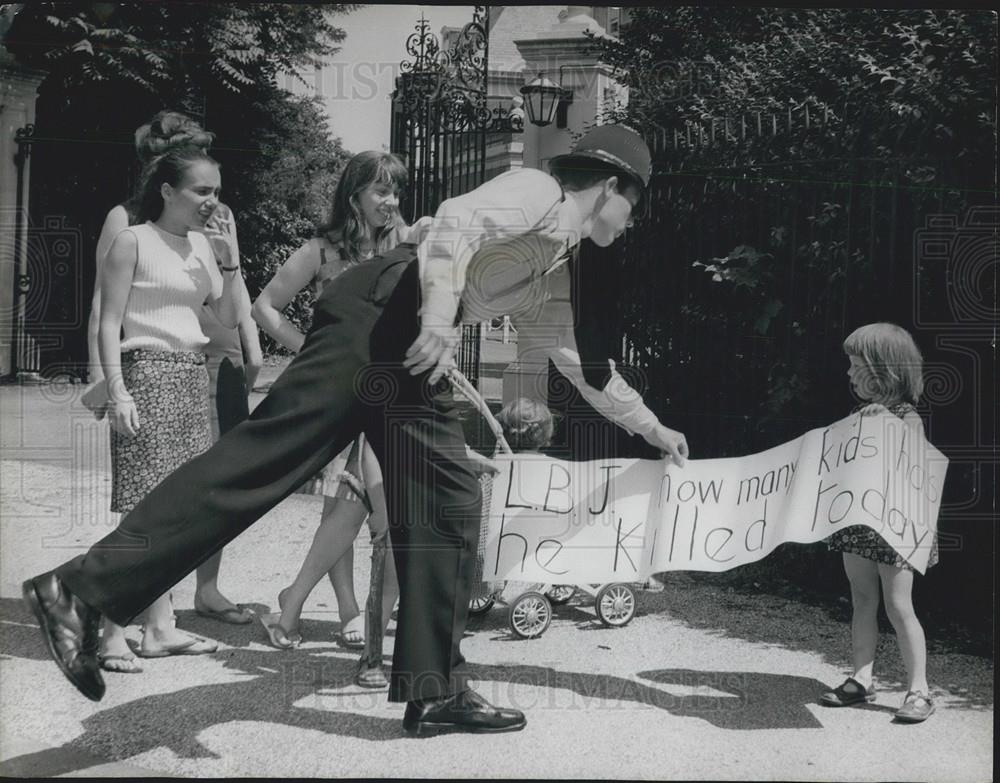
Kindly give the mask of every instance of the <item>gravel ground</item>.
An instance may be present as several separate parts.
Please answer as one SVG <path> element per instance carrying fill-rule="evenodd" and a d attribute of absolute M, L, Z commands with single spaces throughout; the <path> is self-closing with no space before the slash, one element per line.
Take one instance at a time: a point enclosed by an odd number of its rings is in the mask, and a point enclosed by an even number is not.
<path fill-rule="evenodd" d="M 624 629 L 607 629 L 597 623 L 586 593 L 556 611 L 552 625 L 539 640 L 513 641 L 501 606 L 471 623 L 462 649 L 475 666 L 479 690 L 492 700 L 526 710 L 529 722 L 524 732 L 484 738 L 458 734 L 420 742 L 401 736 L 401 706 L 386 703 L 384 692 L 363 692 L 350 682 L 358 656 L 332 641 L 339 626 L 331 589 L 324 583 L 310 596 L 302 628 L 307 642 L 293 653 L 270 649 L 260 627 L 223 626 L 192 613 L 193 577 L 183 580 L 174 591 L 180 627 L 218 639 L 223 647 L 214 655 L 146 661 L 143 675 L 108 675 L 108 694 L 99 705 L 83 700 L 60 676 L 43 649 L 34 621 L 18 597 L 21 580 L 73 556 L 109 528 L 105 430 L 76 412 L 74 395 L 0 389 L 3 447 L 0 546 L 0 773 L 6 776 L 99 775 L 394 777 L 447 778 L 490 777 L 650 779 L 983 781 L 993 779 L 993 659 L 988 647 L 930 628 L 929 671 L 939 712 L 924 725 L 904 727 L 890 722 L 905 690 L 893 635 L 882 634 L 878 656 L 879 701 L 858 709 L 826 710 L 816 702 L 819 692 L 843 679 L 849 656 L 848 604 L 804 595 L 793 585 L 744 583 L 731 575 L 669 574 L 663 593 L 640 593 L 640 614 Z M 264 611 L 290 577 L 310 543 L 319 515 L 319 499 L 295 495 L 226 548 L 221 584 L 234 598 Z M 368 547 L 359 543 L 356 556 L 359 599 L 366 595 Z"/>

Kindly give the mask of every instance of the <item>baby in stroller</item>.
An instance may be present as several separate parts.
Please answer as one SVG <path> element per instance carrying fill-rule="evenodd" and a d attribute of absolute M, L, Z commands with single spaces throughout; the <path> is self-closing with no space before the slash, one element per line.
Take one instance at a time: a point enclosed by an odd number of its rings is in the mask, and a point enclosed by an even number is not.
<path fill-rule="evenodd" d="M 519 582 L 482 582 L 483 564 L 489 529 L 489 514 L 494 476 L 485 476 L 481 477 L 483 499 L 483 509 L 477 561 L 477 572 L 473 588 L 469 614 L 478 615 L 489 611 L 499 599 L 508 605 L 508 622 L 512 632 L 520 638 L 535 638 L 544 633 L 551 621 L 553 605 L 566 604 L 576 592 L 577 586 Z M 512 453 L 537 453 L 550 444 L 554 429 L 553 415 L 544 404 L 530 398 L 519 398 L 505 406 L 495 418 Z M 596 585 L 598 598 L 595 602 L 598 617 L 606 626 L 626 625 L 635 613 L 635 593 L 629 586 L 621 584 Z"/>

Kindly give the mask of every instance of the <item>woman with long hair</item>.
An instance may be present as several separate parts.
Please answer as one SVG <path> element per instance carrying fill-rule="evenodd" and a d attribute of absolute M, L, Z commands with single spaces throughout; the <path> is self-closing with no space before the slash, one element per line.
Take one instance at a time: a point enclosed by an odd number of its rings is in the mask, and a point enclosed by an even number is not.
<path fill-rule="evenodd" d="M 318 229 L 317 234 L 289 257 L 253 304 L 253 316 L 262 329 L 288 349 L 297 352 L 302 346 L 305 336 L 280 312 L 301 290 L 313 285 L 318 297 L 326 285 L 345 270 L 396 247 L 408 231 L 398 209 L 398 197 L 407 180 L 407 169 L 396 156 L 376 150 L 356 154 L 347 164 L 337 184 L 328 220 Z M 388 528 L 380 465 L 362 435 L 323 470 L 303 491 L 324 496 L 323 514 L 311 547 L 295 580 L 278 594 L 279 612 L 261 617 L 271 644 L 284 650 L 301 642 L 298 626 L 305 599 L 326 572 L 335 591 L 341 624 L 339 639 L 344 646 L 359 649 L 364 646 L 364 625 L 353 585 L 353 542 L 367 516 L 373 538 L 383 539 Z M 384 573 L 385 599 L 395 601 L 395 573 L 390 561 Z"/>

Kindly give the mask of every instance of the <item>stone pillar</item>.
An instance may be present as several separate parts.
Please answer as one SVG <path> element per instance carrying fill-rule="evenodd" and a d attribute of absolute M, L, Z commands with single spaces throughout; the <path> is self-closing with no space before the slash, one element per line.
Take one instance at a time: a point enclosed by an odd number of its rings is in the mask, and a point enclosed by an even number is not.
<path fill-rule="evenodd" d="M 542 128 L 526 123 L 524 136 L 523 166 L 545 169 L 551 157 L 570 151 L 575 138 L 602 121 L 604 113 L 617 101 L 627 101 L 627 91 L 611 77 L 611 68 L 600 61 L 593 41 L 586 33 L 602 36 L 606 33 L 588 13 L 591 6 L 569 6 L 559 16 L 558 23 L 529 37 L 514 42 L 525 63 L 525 82 L 530 82 L 539 73 L 573 92 L 572 103 L 568 108 L 566 129 L 557 128 L 555 123 Z M 519 332 L 517 361 L 504 373 L 504 402 L 519 396 L 528 396 L 547 402 L 548 378 L 544 336 L 538 336 L 533 340 Z M 550 288 L 552 295 L 551 306 L 570 308 L 568 278 L 565 269 L 553 277 L 559 283 Z"/>
<path fill-rule="evenodd" d="M 27 204 L 30 167 L 30 159 L 26 162 L 23 177 L 21 213 L 17 214 L 17 167 L 14 159 L 18 151 L 15 135 L 18 129 L 34 123 L 37 90 L 45 76 L 44 72 L 19 65 L 5 48 L 0 45 L 0 376 L 10 375 L 13 366 L 12 325 L 15 306 L 15 292 L 18 272 L 15 268 L 15 238 L 18 234 L 17 227 L 20 223 L 21 252 L 19 257 L 26 260 L 28 217 Z"/>

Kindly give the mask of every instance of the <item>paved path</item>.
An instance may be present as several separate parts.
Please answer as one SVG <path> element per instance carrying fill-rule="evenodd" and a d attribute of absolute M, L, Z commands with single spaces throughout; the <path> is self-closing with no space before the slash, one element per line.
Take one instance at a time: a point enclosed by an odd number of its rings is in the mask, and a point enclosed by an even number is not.
<path fill-rule="evenodd" d="M 903 694 L 897 653 L 888 635 L 880 646 L 881 698 L 862 709 L 830 710 L 816 704 L 820 689 L 843 679 L 849 642 L 844 617 L 775 596 L 732 594 L 682 574 L 671 578 L 667 593 L 641 595 L 641 613 L 626 629 L 603 629 L 583 599 L 561 608 L 546 635 L 532 642 L 512 641 L 500 608 L 472 625 L 462 649 L 476 667 L 479 689 L 491 700 L 525 709 L 530 723 L 521 733 L 488 737 L 452 736 L 410 741 L 400 731 L 401 708 L 351 684 L 356 656 L 331 641 L 339 624 L 330 586 L 317 587 L 306 608 L 303 647 L 284 653 L 267 647 L 261 628 L 225 626 L 197 617 L 192 610 L 193 576 L 175 589 L 180 626 L 218 639 L 223 646 L 215 655 L 146 661 L 142 675 L 107 675 L 109 693 L 98 705 L 76 694 L 47 658 L 33 620 L 19 599 L 19 582 L 80 552 L 109 528 L 106 426 L 95 424 L 78 402 L 80 387 L 2 388 L 0 392 L 3 455 L 0 539 L 0 774 L 9 775 L 364 777 L 532 777 L 646 779 L 740 779 L 982 781 L 992 779 L 992 660 L 975 656 L 932 653 L 930 665 L 940 712 L 922 726 L 896 726 L 890 716 Z M 320 499 L 295 495 L 226 548 L 221 581 L 231 596 L 265 609 L 296 569 L 311 540 L 319 515 Z M 356 583 L 362 598 L 367 586 L 367 544 L 358 543 Z"/>

